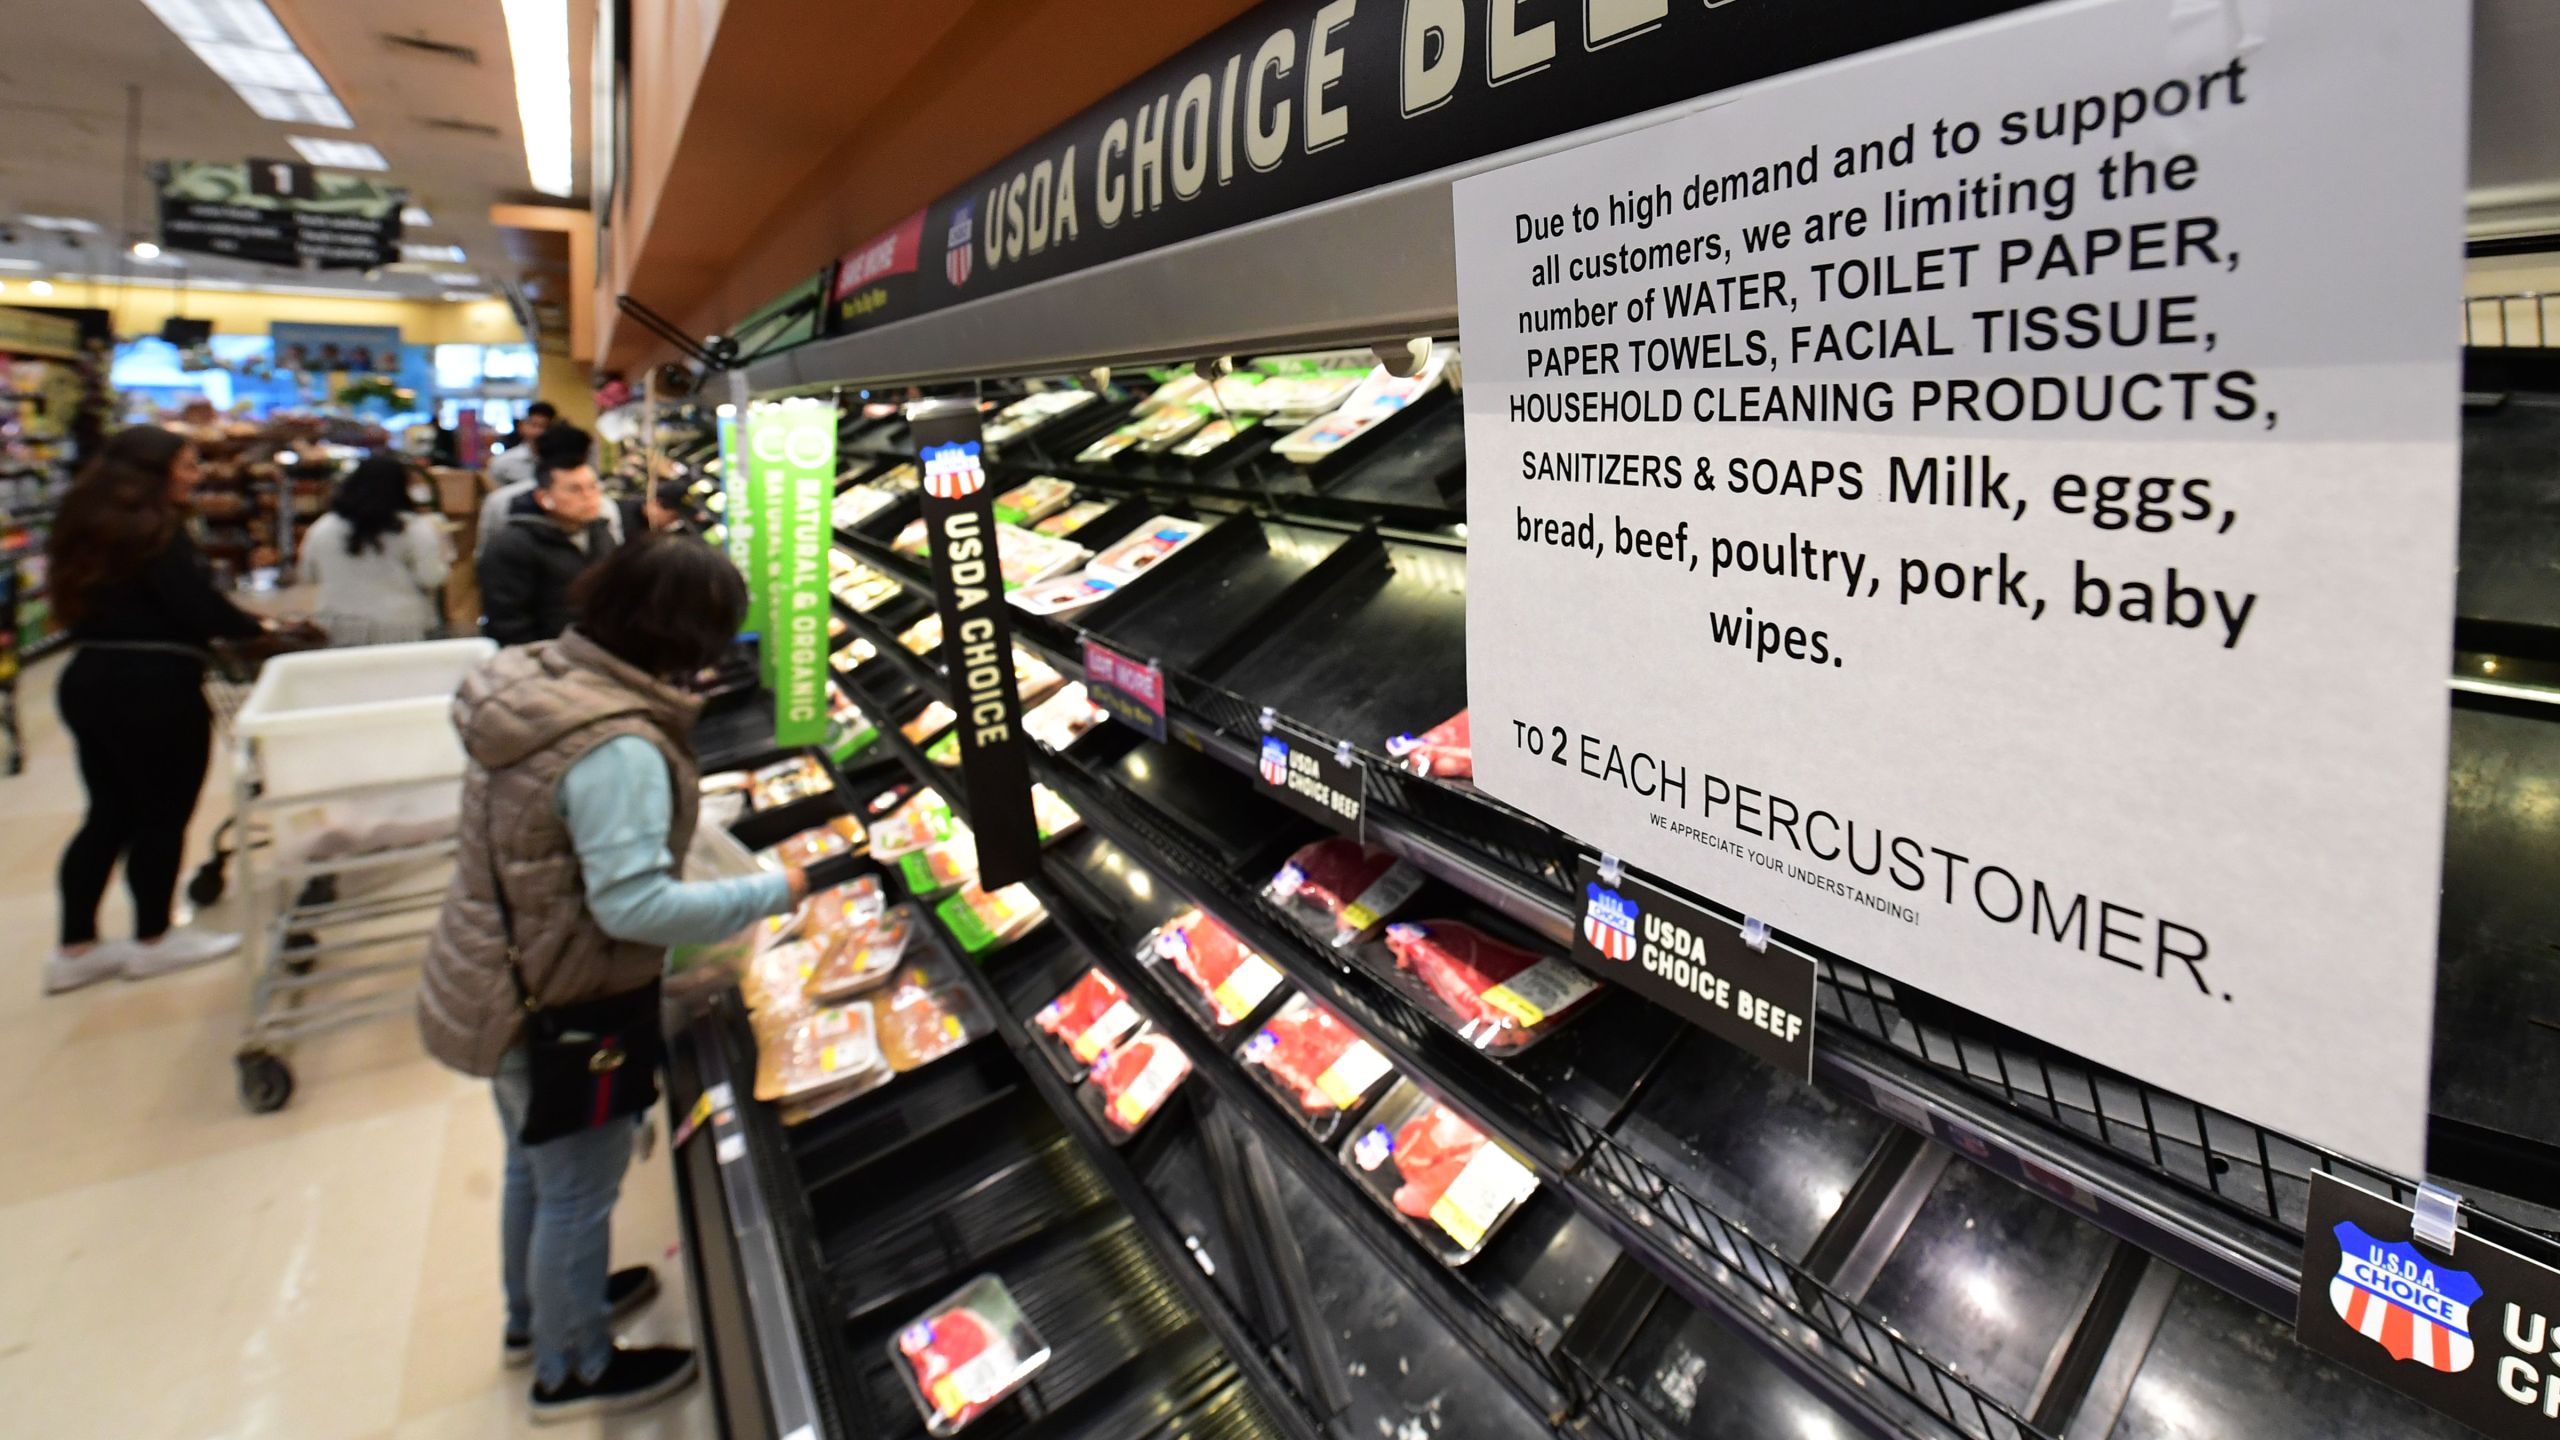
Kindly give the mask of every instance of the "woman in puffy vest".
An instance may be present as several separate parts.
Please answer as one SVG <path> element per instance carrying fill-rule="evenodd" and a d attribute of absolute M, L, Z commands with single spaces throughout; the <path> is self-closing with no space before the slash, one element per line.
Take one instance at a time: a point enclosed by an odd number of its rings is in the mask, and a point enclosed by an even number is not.
<path fill-rule="evenodd" d="M 619 551 L 580 581 L 574 626 L 559 639 L 505 651 L 465 679 L 452 710 L 468 756 L 455 875 L 430 941 L 418 1015 L 427 1050 L 452 1069 L 491 1079 L 508 1149 L 502 1225 L 508 1363 L 535 1365 L 531 1402 L 537 1422 L 638 1408 L 684 1387 L 697 1370 L 690 1350 L 616 1345 L 611 1321 L 653 1298 L 657 1284 L 646 1266 L 608 1275 L 611 1213 L 632 1148 L 632 1123 L 617 1120 L 529 1145 L 519 1138 L 534 1095 L 525 1045 L 527 1005 L 569 1006 L 643 990 L 659 977 L 668 945 L 715 941 L 802 901 L 808 884 L 801 870 L 687 884 L 675 876 L 695 826 L 699 776 L 689 737 L 701 704 L 684 682 L 727 650 L 747 607 L 744 583 L 722 553 L 693 539 L 657 536 Z"/>

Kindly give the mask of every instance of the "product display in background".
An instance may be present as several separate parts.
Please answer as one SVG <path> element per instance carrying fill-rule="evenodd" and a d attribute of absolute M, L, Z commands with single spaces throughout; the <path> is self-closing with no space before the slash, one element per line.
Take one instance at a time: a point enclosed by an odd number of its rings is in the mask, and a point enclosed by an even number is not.
<path fill-rule="evenodd" d="M 1396 1077 L 1388 1058 L 1304 994 L 1295 994 L 1238 1048 L 1238 1056 L 1258 1079 L 1296 1105 L 1298 1117 L 1318 1141 L 1329 1143 L 1338 1136 L 1341 1123 L 1380 1096 Z"/>
<path fill-rule="evenodd" d="M 1167 922 L 1142 943 L 1141 961 L 1168 965 L 1185 983 L 1185 988 L 1176 990 L 1201 1009 L 1213 1026 L 1223 1029 L 1243 1023 L 1280 989 L 1282 976 L 1268 961 L 1242 944 L 1226 926 L 1195 908 Z"/>
<path fill-rule="evenodd" d="M 1091 1082 L 1081 1093 L 1116 1141 L 1132 1137 L 1148 1123 L 1191 1074 L 1192 1062 L 1170 1038 L 1150 1027 L 1145 1027 L 1105 1051 L 1093 1064 Z"/>

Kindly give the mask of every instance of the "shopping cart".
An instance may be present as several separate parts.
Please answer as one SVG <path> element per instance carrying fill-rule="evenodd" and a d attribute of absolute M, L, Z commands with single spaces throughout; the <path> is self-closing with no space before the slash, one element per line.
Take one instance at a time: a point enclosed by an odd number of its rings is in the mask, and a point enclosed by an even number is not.
<path fill-rule="evenodd" d="M 233 738 L 234 802 L 216 858 L 190 882 L 190 897 L 222 894 L 224 865 L 237 862 L 254 976 L 248 1016 L 236 1057 L 241 1101 L 253 1113 L 279 1110 L 293 1095 L 294 1075 L 280 1051 L 312 1035 L 410 1012 L 426 928 L 449 879 L 464 757 L 448 714 L 452 695 L 464 675 L 495 652 L 491 641 L 469 639 L 303 652 L 270 659 L 246 688 L 230 677 L 209 683 L 208 698 Z"/>

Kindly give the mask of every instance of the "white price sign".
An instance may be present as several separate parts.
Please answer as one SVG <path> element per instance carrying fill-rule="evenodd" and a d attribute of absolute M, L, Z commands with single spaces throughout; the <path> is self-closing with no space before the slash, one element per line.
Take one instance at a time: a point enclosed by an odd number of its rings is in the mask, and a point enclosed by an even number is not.
<path fill-rule="evenodd" d="M 2411 1174 L 2422 1165 L 2448 726 L 2468 10 L 2387 0 L 2088 0 L 2039 8 L 1736 91 L 1679 120 L 1464 180 L 1455 188 L 1471 517 L 1469 656 L 1479 784 L 1588 841 L 1936 995 L 2212 1105 Z"/>

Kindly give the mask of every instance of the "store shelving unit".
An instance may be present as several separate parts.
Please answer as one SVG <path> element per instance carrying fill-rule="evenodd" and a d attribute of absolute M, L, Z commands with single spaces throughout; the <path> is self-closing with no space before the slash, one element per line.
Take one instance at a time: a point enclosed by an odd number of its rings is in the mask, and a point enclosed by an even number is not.
<path fill-rule="evenodd" d="M 1258 790 L 1261 733 L 1349 748 L 1362 773 L 1365 835 L 1431 876 L 1430 908 L 1556 950 L 1571 936 L 1574 841 L 1468 788 L 1405 773 L 1380 744 L 1463 707 L 1464 496 L 1453 406 L 1414 408 L 1343 465 L 1299 475 L 1251 448 L 1202 467 L 1076 464 L 1074 454 L 1118 416 L 1117 405 L 1007 446 L 991 467 L 997 486 L 1048 473 L 1113 506 L 1072 538 L 1096 550 L 1158 512 L 1211 520 L 1209 535 L 1110 598 L 1060 620 L 1015 614 L 1017 643 L 1074 676 L 1088 635 L 1165 669 L 1169 742 L 1108 726 L 1034 768 L 1085 816 L 1085 830 L 1053 846 L 1034 887 L 1051 915 L 1041 940 L 989 964 L 982 982 L 1023 1062 L 1035 1060 L 1021 1020 L 1089 963 L 1115 976 L 1142 1013 L 1195 1057 L 1186 1116 L 1202 1135 L 1229 1134 L 1280 1190 L 1301 1189 L 1420 1300 L 1483 1383 L 1560 1432 L 1677 1436 L 1779 1433 L 1780 1420 L 1888 1436 L 2160 1435 L 2201 1406 L 2254 1434 L 2454 1433 L 2450 1426 L 2291 1347 L 2304 1195 L 2318 1172 L 2406 1198 L 2415 1184 L 2109 1072 L 1779 934 L 1818 964 L 1820 1021 L 1812 1086 L 1728 1050 L 1631 994 L 1614 993 L 1518 1061 L 1487 1058 L 1357 966 L 1344 966 L 1259 896 L 1263 878 L 1319 827 Z M 2490 631 L 2498 609 L 2464 595 L 2465 641 L 2454 697 L 2456 795 L 2448 846 L 2448 916 L 2441 1012 L 2473 1039 L 2439 1058 L 2435 1166 L 2472 1192 L 2467 1225 L 2529 1249 L 2560 1224 L 2528 1198 L 2553 1196 L 2560 1131 L 2511 1080 L 2541 1063 L 2524 1019 L 2549 967 L 2516 963 L 2552 932 L 2523 876 L 2514 789 L 2560 773 L 2560 666 L 2538 665 L 2539 613 Z M 1527 1157 L 1542 1180 L 1516 1255 L 1449 1272 L 1378 1215 L 1130 946 L 1180 904 L 1212 913 L 1427 1090 Z M 909 599 L 845 620 L 881 654 L 844 679 L 914 783 L 948 779 L 894 725 L 948 689 L 940 665 L 895 643 L 932 595 L 923 567 L 888 546 L 916 508 L 911 500 L 836 535 L 838 548 L 905 586 Z M 1221 1342 L 1271 1359 L 1253 1385 L 1268 1407 L 1322 1420 L 1342 1414 L 1266 1315 L 1240 1308 Z M 852 419 L 845 452 L 883 464 L 905 457 L 902 425 Z M 2532 477 L 2529 441 L 2477 426 L 2468 471 L 2490 460 Z M 1064 1094 L 1025 1065 L 1070 1134 Z"/>

